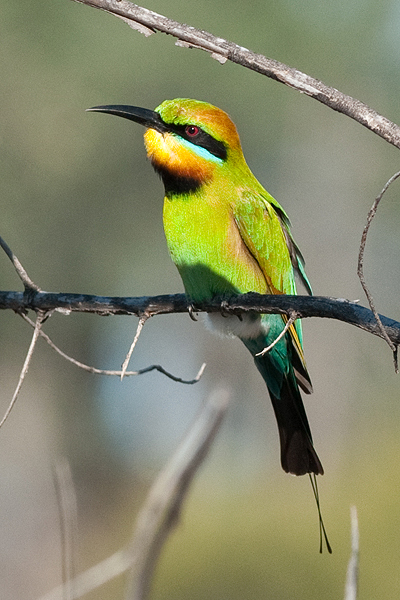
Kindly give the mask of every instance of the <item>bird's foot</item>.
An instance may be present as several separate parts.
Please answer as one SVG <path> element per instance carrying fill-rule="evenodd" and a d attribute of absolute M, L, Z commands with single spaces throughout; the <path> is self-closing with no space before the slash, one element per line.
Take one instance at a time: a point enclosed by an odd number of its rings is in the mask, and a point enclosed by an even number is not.
<path fill-rule="evenodd" d="M 195 315 L 196 311 L 195 308 L 193 304 L 189 304 L 188 308 L 188 312 L 190 317 L 193 321 L 198 321 L 196 314 Z"/>
<path fill-rule="evenodd" d="M 221 301 L 220 309 L 220 313 L 222 317 L 227 318 L 233 315 L 238 316 L 236 317 L 240 320 L 238 321 L 243 321 L 243 317 L 242 314 L 235 314 L 234 309 L 231 309 L 227 301 L 223 300 L 224 301 Z"/>

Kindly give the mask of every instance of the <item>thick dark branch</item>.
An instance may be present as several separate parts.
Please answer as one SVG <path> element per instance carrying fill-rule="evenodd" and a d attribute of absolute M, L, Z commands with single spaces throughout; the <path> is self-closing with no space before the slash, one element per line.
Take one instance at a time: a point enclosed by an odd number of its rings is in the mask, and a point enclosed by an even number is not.
<path fill-rule="evenodd" d="M 76 1 L 103 10 L 121 18 L 133 27 L 146 35 L 159 31 L 170 35 L 178 39 L 177 45 L 200 49 L 210 52 L 212 56 L 222 63 L 228 60 L 267 76 L 306 94 L 331 108 L 352 118 L 396 147 L 400 148 L 400 127 L 358 100 L 324 84 L 320 81 L 309 76 L 304 73 L 277 61 L 255 53 L 234 43 L 170 19 L 126 0 L 74 0 Z"/>
<path fill-rule="evenodd" d="M 120 315 L 153 316 L 159 314 L 182 313 L 190 310 L 185 294 L 165 295 L 150 297 L 107 297 L 79 294 L 36 292 L 29 293 L 5 291 L 0 293 L 0 309 L 11 309 L 17 312 L 29 310 L 48 312 L 56 310 L 64 312 L 84 312 L 102 315 Z M 249 293 L 226 300 L 215 299 L 195 306 L 194 310 L 200 312 L 220 312 L 238 315 L 249 311 L 267 314 L 273 313 L 291 315 L 295 313 L 298 318 L 318 317 L 335 319 L 358 327 L 377 336 L 383 337 L 372 311 L 356 303 L 341 299 L 313 296 L 265 295 Z M 400 345 L 400 323 L 392 319 L 379 315 L 389 339 L 396 345 Z"/>

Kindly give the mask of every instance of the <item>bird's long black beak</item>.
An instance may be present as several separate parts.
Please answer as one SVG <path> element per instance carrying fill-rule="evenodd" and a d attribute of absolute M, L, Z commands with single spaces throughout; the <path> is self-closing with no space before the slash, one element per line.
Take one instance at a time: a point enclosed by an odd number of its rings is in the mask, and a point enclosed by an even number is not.
<path fill-rule="evenodd" d="M 136 122 L 143 125 L 147 128 L 154 129 L 162 133 L 167 130 L 166 126 L 157 112 L 147 109 L 139 107 L 123 105 L 106 105 L 104 106 L 98 106 L 87 109 L 90 112 L 98 112 L 116 115 Z"/>

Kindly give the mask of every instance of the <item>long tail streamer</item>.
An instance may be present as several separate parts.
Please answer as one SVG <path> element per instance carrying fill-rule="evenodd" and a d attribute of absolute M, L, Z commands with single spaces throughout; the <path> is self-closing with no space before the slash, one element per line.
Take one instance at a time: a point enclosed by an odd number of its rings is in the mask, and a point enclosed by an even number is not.
<path fill-rule="evenodd" d="M 309 473 L 309 476 L 317 507 L 319 520 L 320 544 L 319 552 L 322 553 L 323 549 L 323 538 L 324 538 L 327 549 L 330 554 L 332 554 L 332 549 L 330 544 L 328 538 L 322 517 L 322 513 L 321 512 L 319 494 L 316 476 L 314 473 Z"/>

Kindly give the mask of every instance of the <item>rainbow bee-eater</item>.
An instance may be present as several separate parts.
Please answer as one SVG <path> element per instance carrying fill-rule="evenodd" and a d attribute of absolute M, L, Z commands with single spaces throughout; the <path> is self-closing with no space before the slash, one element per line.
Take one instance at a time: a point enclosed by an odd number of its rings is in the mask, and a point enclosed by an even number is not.
<path fill-rule="evenodd" d="M 146 129 L 144 136 L 147 155 L 157 173 L 161 176 L 165 189 L 163 216 L 165 234 L 170 254 L 181 275 L 187 296 L 193 305 L 217 297 L 225 297 L 248 292 L 264 294 L 296 294 L 295 272 L 311 294 L 311 289 L 304 270 L 303 258 L 291 235 L 288 216 L 278 202 L 265 190 L 252 173 L 245 160 L 235 125 L 225 112 L 207 103 L 188 99 L 164 101 L 155 111 L 132 106 L 112 105 L 95 107 L 89 110 L 113 114 L 142 124 Z M 303 354 L 301 323 L 297 320 L 268 352 L 261 354 L 263 350 L 274 342 L 284 330 L 287 319 L 281 315 L 244 314 L 240 316 L 213 313 L 208 315 L 211 326 L 228 335 L 239 337 L 252 354 L 256 365 L 267 385 L 279 429 L 282 468 L 295 475 L 323 474 L 323 468 L 313 446 L 311 433 L 299 388 L 310 394 L 312 389 Z"/>

